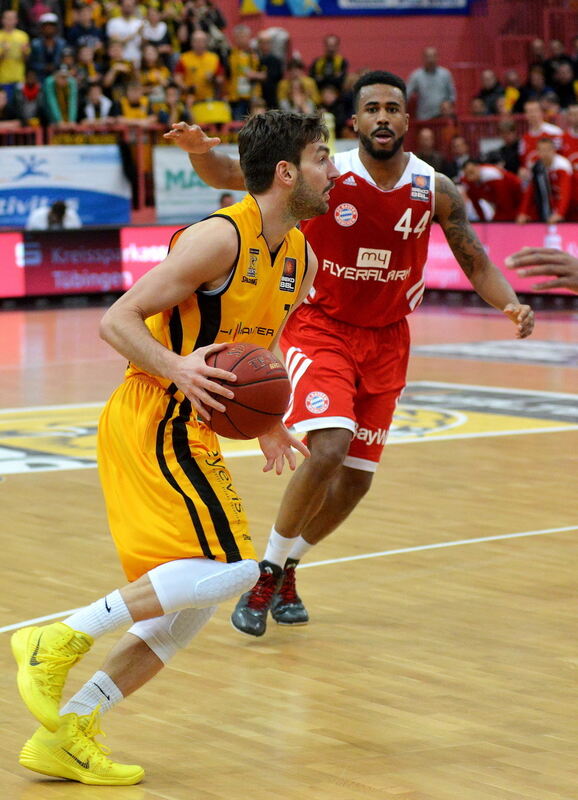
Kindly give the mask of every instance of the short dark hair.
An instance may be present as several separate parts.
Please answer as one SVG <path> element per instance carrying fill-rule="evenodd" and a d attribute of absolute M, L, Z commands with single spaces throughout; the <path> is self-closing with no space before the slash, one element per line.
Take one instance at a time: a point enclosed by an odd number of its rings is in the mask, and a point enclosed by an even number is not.
<path fill-rule="evenodd" d="M 302 152 L 307 145 L 319 141 L 327 141 L 329 136 L 328 131 L 320 116 L 316 114 L 301 114 L 276 110 L 271 110 L 261 114 L 257 114 L 249 118 L 240 132 L 238 141 L 241 167 L 248 191 L 257 194 L 263 193 L 271 187 L 277 164 L 281 161 L 287 161 L 299 166 Z"/>
<path fill-rule="evenodd" d="M 399 76 L 389 72 L 380 70 L 368 72 L 362 75 L 355 83 L 352 90 L 353 94 L 353 104 L 354 110 L 357 110 L 360 91 L 363 87 L 379 84 L 388 85 L 397 88 L 401 91 L 405 102 L 407 102 L 407 92 L 406 85 L 403 79 Z"/>

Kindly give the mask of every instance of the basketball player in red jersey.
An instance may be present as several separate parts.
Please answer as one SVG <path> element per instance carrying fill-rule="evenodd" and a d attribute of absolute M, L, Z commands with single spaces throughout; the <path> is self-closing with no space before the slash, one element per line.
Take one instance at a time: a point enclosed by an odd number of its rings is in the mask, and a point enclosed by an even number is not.
<path fill-rule="evenodd" d="M 311 457 L 299 467 L 287 488 L 260 567 L 262 575 L 254 589 L 242 596 L 231 618 L 235 629 L 257 637 L 265 633 L 268 610 L 280 624 L 305 624 L 309 616 L 295 589 L 295 567 L 303 555 L 344 521 L 367 492 L 380 459 L 398 398 L 405 385 L 409 346 L 408 316 L 422 301 L 430 225 L 434 219 L 440 223 L 455 256 L 478 294 L 489 304 L 502 311 L 516 326 L 516 336 L 524 338 L 533 331 L 533 311 L 520 303 L 508 282 L 490 261 L 468 221 L 460 193 L 452 182 L 402 147 L 408 127 L 405 84 L 400 77 L 382 71 L 365 74 L 354 86 L 355 109 L 354 124 L 360 140 L 359 148 L 335 155 L 335 163 L 341 174 L 333 190 L 328 213 L 301 226 L 318 257 L 319 270 L 305 305 L 290 318 L 280 340 L 293 388 L 293 398 L 286 422 L 297 432 L 306 433 Z M 244 188 L 237 161 L 212 149 L 220 140 L 206 137 L 198 127 L 179 123 L 166 135 L 188 152 L 194 168 L 205 181 L 220 188 Z"/>

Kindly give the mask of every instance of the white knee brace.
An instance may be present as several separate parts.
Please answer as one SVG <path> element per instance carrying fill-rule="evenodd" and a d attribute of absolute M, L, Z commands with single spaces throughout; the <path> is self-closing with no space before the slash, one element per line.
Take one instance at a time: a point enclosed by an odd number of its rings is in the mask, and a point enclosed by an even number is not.
<path fill-rule="evenodd" d="M 165 665 L 179 650 L 184 648 L 209 620 L 216 610 L 217 606 L 198 609 L 189 608 L 163 616 L 137 622 L 128 631 L 142 639 Z"/>
<path fill-rule="evenodd" d="M 259 567 L 256 561 L 247 559 L 232 563 L 226 563 L 200 558 L 170 561 L 157 567 L 147 573 L 163 609 L 166 614 L 184 608 L 202 608 L 218 604 L 225 600 L 231 599 L 253 587 L 259 578 Z"/>

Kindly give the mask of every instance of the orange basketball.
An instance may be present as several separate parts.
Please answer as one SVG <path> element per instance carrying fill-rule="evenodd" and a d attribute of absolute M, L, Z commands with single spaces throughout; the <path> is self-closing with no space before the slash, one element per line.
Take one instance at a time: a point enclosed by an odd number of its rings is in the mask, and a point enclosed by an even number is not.
<path fill-rule="evenodd" d="M 225 413 L 211 409 L 210 427 L 219 435 L 234 439 L 249 439 L 257 437 L 267 432 L 283 417 L 288 407 L 291 391 L 291 387 L 285 368 L 279 359 L 269 350 L 248 342 L 227 343 L 226 348 L 207 357 L 207 365 L 236 373 L 237 382 L 219 381 L 231 389 L 236 396 L 232 400 L 214 395 L 226 408 Z"/>

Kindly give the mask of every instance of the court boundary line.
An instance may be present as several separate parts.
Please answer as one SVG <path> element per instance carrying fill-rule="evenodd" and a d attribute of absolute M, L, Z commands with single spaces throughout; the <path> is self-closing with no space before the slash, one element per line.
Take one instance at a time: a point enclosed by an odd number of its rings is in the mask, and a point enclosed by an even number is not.
<path fill-rule="evenodd" d="M 457 540 L 382 551 L 342 557 L 299 565 L 299 569 L 304 569 L 356 561 L 435 550 L 467 545 L 500 541 L 575 531 L 578 531 L 578 524 L 575 525 L 505 534 L 462 540 Z M 52 614 L 27 620 L 9 625 L 0 627 L 0 634 L 38 623 L 68 616 L 87 606 L 83 606 L 79 608 L 70 609 Z"/>

